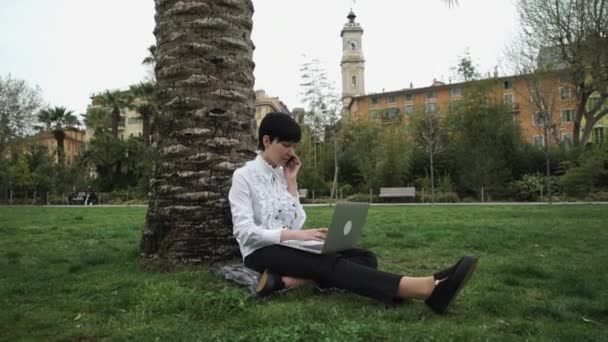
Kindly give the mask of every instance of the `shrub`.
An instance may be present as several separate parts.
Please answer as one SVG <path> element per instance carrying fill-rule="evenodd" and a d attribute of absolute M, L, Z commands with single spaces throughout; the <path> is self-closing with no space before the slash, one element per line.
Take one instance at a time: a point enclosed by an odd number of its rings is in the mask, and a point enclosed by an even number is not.
<path fill-rule="evenodd" d="M 455 203 L 460 202 L 458 195 L 454 192 L 436 192 L 434 198 L 434 202 L 439 203 Z M 417 196 L 417 202 L 428 203 L 432 202 L 431 194 L 429 191 L 428 193 L 419 193 Z"/>
<path fill-rule="evenodd" d="M 346 200 L 348 202 L 369 202 L 370 200 L 370 195 L 368 194 L 359 193 L 347 197 Z M 371 201 L 376 203 L 380 202 L 380 198 L 376 195 L 372 195 L 371 199 L 373 200 Z"/>

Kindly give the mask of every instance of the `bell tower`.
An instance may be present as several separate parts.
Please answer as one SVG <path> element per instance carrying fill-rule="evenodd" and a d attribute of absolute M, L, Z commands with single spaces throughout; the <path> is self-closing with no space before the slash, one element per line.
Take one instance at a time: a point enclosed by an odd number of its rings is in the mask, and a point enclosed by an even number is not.
<path fill-rule="evenodd" d="M 359 24 L 355 20 L 356 16 L 352 10 L 351 10 L 347 17 L 348 21 L 344 26 L 341 32 L 343 47 L 343 54 L 341 62 L 342 78 L 342 99 L 345 104 L 354 96 L 360 96 L 365 94 L 364 79 L 364 59 L 362 49 L 362 38 L 363 30 Z"/>

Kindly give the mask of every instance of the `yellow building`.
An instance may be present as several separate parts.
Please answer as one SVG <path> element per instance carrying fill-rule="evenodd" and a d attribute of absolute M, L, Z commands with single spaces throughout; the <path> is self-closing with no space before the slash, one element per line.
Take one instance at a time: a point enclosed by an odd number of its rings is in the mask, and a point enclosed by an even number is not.
<path fill-rule="evenodd" d="M 458 105 L 468 84 L 465 82 L 461 83 L 447 84 L 435 80 L 427 87 L 415 88 L 411 87 L 399 90 L 370 94 L 365 94 L 363 81 L 364 63 L 363 52 L 361 48 L 363 30 L 355 20 L 356 16 L 351 11 L 341 33 L 343 42 L 342 73 L 342 88 L 343 114 L 357 120 L 379 120 L 389 123 L 395 122 L 408 123 L 412 114 L 417 111 L 436 112 L 440 115 L 445 115 Z M 560 78 L 557 72 L 544 74 L 539 80 L 531 80 L 529 75 L 498 77 L 497 73 L 492 77 L 486 79 L 496 100 L 511 107 L 514 120 L 518 121 L 524 140 L 539 146 L 545 145 L 544 131 L 541 119 L 545 111 L 550 113 L 551 123 L 555 125 L 554 140 L 568 143 L 572 141 L 573 121 L 575 117 L 576 102 L 573 86 Z M 608 119 L 606 117 L 595 125 L 590 140 L 597 143 L 606 141 L 605 129 Z M 544 101 L 543 106 L 539 106 L 532 90 L 540 90 Z"/>
<path fill-rule="evenodd" d="M 380 120 L 387 123 L 396 122 L 409 123 L 411 117 L 416 111 L 435 112 L 441 115 L 446 115 L 459 105 L 467 85 L 466 81 L 462 83 L 446 84 L 435 81 L 430 87 L 413 88 L 353 97 L 346 106 L 345 112 L 357 120 Z M 532 99 L 529 83 L 524 78 L 516 76 L 498 77 L 485 80 L 490 84 L 491 93 L 497 102 L 501 102 L 512 108 L 513 119 L 518 121 L 524 140 L 539 146 L 544 145 L 544 136 L 538 108 Z M 576 102 L 569 84 L 560 82 L 556 78 L 549 103 L 553 104 L 550 110 L 552 121 L 556 126 L 558 137 L 561 141 L 572 141 L 572 133 Z"/>
<path fill-rule="evenodd" d="M 55 162 L 58 163 L 57 150 L 57 142 L 52 132 L 53 131 L 45 131 L 31 136 L 14 139 L 8 144 L 7 155 L 14 152 L 19 153 L 26 153 L 30 146 L 35 145 L 40 145 L 45 146 L 48 150 L 49 155 L 53 157 Z M 64 141 L 64 164 L 70 166 L 85 149 L 85 131 L 74 128 L 67 128 L 63 130 L 65 134 Z"/>
<path fill-rule="evenodd" d="M 289 110 L 285 104 L 277 97 L 269 97 L 264 90 L 255 90 L 255 124 L 256 138 L 257 134 L 258 128 L 262 120 L 268 113 L 273 112 L 282 112 L 286 113 L 291 114 Z"/>

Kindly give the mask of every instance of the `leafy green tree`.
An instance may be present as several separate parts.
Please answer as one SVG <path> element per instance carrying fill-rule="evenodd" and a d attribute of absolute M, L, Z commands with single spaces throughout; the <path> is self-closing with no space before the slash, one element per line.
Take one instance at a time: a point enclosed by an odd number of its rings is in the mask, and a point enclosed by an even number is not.
<path fill-rule="evenodd" d="M 24 154 L 19 154 L 14 156 L 14 157 L 9 170 L 12 180 L 12 189 L 25 192 L 27 198 L 27 193 L 33 189 L 34 183 L 33 176 L 28 163 L 27 156 Z"/>
<path fill-rule="evenodd" d="M 559 182 L 565 193 L 571 196 L 583 197 L 595 192 L 608 190 L 608 146 L 602 145 L 591 149 L 581 154 L 572 166 L 568 168 L 564 175 L 560 178 Z"/>
<path fill-rule="evenodd" d="M 125 155 L 125 143 L 108 132 L 100 131 L 90 141 L 80 160 L 82 167 L 87 168 L 90 166 L 94 167 L 97 174 L 97 187 L 102 191 L 112 191 L 120 181 L 120 171 L 118 167 L 124 161 Z"/>
<path fill-rule="evenodd" d="M 376 121 L 362 121 L 360 122 L 352 122 L 343 129 L 341 140 L 343 141 L 341 145 L 344 146 L 344 151 L 341 157 L 341 168 L 346 171 L 343 172 L 345 181 L 355 185 L 356 190 L 367 192 L 374 189 L 378 183 L 376 175 L 378 156 L 372 149 L 377 143 L 381 134 L 382 124 Z"/>
<path fill-rule="evenodd" d="M 383 187 L 397 187 L 406 185 L 407 180 L 409 177 L 410 161 L 412 149 L 411 139 L 407 135 L 402 125 L 395 125 L 382 127 L 379 133 L 378 142 L 371 151 L 377 156 L 374 175 L 374 190 Z"/>
<path fill-rule="evenodd" d="M 64 157 L 64 149 L 65 129 L 68 128 L 81 125 L 72 110 L 71 112 L 64 107 L 59 107 L 55 107 L 42 109 L 37 115 L 38 119 L 44 126 L 38 126 L 38 130 L 51 131 L 57 143 L 57 159 L 59 163 L 63 163 Z"/>
<path fill-rule="evenodd" d="M 56 168 L 63 163 L 55 164 L 51 156 L 49 155 L 48 150 L 45 146 L 33 144 L 26 155 L 28 166 L 32 176 L 32 187 L 34 191 L 33 200 L 34 204 L 37 200 L 38 195 L 40 195 L 42 200 L 41 203 L 46 203 L 46 193 L 51 191 L 54 187 L 56 179 Z"/>
<path fill-rule="evenodd" d="M 519 129 L 513 121 L 511 114 L 501 103 L 497 103 L 490 95 L 490 85 L 483 81 L 474 82 L 464 90 L 463 103 L 458 110 L 449 115 L 449 124 L 451 128 L 451 137 L 458 168 L 458 178 L 461 188 L 465 191 L 477 193 L 482 201 L 486 200 L 488 192 L 497 192 L 504 191 L 508 182 L 512 177 L 510 159 L 517 149 L 520 142 Z"/>

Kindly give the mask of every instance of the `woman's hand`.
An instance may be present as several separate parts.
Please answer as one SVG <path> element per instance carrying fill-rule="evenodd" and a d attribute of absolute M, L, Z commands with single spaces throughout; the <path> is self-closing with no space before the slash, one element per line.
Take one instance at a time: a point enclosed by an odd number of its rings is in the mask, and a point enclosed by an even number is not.
<path fill-rule="evenodd" d="M 281 241 L 292 240 L 300 240 L 307 241 L 311 240 L 318 241 L 323 241 L 326 239 L 328 228 L 315 228 L 317 229 L 296 230 L 294 231 L 286 229 L 282 231 L 281 236 Z"/>
<path fill-rule="evenodd" d="M 297 178 L 297 175 L 302 164 L 302 163 L 298 156 L 294 153 L 293 154 L 292 158 L 288 161 L 284 167 L 284 175 L 289 184 L 289 182 L 296 182 Z"/>
<path fill-rule="evenodd" d="M 288 192 L 292 194 L 294 197 L 299 198 L 299 195 L 297 189 L 297 175 L 302 164 L 302 163 L 298 156 L 294 152 L 292 158 L 285 164 L 284 169 L 284 175 L 287 182 L 287 188 Z"/>

